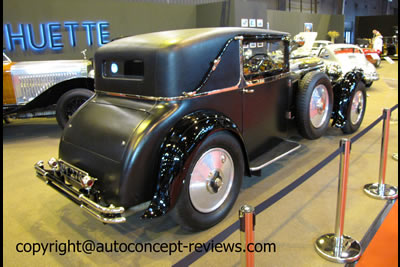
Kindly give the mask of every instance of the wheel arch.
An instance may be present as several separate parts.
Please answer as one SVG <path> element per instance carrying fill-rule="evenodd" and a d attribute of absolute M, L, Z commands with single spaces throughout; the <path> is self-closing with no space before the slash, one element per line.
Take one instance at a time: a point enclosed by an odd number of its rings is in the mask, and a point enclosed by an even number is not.
<path fill-rule="evenodd" d="M 343 128 L 347 119 L 346 113 L 351 95 L 356 88 L 359 82 L 365 82 L 364 73 L 360 70 L 355 70 L 345 74 L 344 78 L 333 86 L 334 98 L 334 103 L 332 113 L 332 126 L 339 128 Z"/>
<path fill-rule="evenodd" d="M 160 157 L 160 168 L 158 172 L 156 190 L 148 207 L 144 212 L 141 218 L 152 218 L 161 216 L 167 213 L 175 204 L 182 189 L 186 173 L 192 159 L 200 144 L 205 141 L 210 134 L 220 131 L 228 131 L 237 141 L 240 145 L 244 160 L 245 174 L 250 176 L 250 171 L 248 158 L 243 139 L 239 129 L 233 121 L 224 115 L 215 111 L 201 110 L 189 114 L 183 117 L 169 132 L 165 138 L 161 146 Z"/>

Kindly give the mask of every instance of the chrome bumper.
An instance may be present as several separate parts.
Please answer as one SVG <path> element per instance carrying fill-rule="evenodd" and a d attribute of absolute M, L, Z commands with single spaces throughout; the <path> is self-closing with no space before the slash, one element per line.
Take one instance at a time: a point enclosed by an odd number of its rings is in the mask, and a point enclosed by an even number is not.
<path fill-rule="evenodd" d="M 44 167 L 43 161 L 38 161 L 34 166 L 36 173 L 37 177 L 41 179 L 48 185 L 52 187 L 77 204 L 83 209 L 100 221 L 104 223 L 108 223 L 112 224 L 123 223 L 126 221 L 126 218 L 122 216 L 125 210 L 123 207 L 114 207 L 112 204 L 108 207 L 102 206 L 90 199 L 73 187 L 65 184 L 57 179 L 54 171 L 50 170 L 45 170 Z"/>
<path fill-rule="evenodd" d="M 375 72 L 376 73 L 371 73 L 365 74 L 365 79 L 367 82 L 371 82 L 379 80 L 379 74 Z"/>

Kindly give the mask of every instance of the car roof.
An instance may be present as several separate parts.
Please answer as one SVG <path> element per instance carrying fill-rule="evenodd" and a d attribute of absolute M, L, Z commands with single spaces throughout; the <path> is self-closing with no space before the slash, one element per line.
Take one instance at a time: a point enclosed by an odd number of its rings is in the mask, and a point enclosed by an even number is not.
<path fill-rule="evenodd" d="M 224 37 L 231 38 L 238 35 L 251 36 L 263 35 L 273 37 L 281 37 L 289 35 L 287 32 L 283 32 L 271 30 L 256 28 L 225 27 L 215 27 L 213 28 L 203 28 L 185 29 L 165 31 L 155 32 L 136 35 L 115 40 L 108 45 L 132 45 L 132 43 L 136 43 L 157 48 L 164 48 L 193 44 L 212 39 L 220 37 Z"/>
<path fill-rule="evenodd" d="M 254 42 L 264 37 L 268 39 L 281 40 L 290 34 L 288 33 L 264 29 L 231 27 L 221 27 L 217 28 L 207 28 L 185 29 L 142 34 L 115 40 L 97 49 L 95 55 L 96 90 L 119 92 L 120 88 L 128 88 L 129 94 L 163 97 L 171 97 L 180 95 L 184 92 L 191 92 L 201 87 L 203 92 L 210 90 L 231 87 L 238 83 L 240 76 L 240 65 L 239 40 L 235 40 L 235 36 L 242 36 Z M 141 67 L 143 78 L 139 80 L 127 79 L 123 77 L 111 79 L 103 76 L 104 62 L 118 62 L 129 65 L 130 61 L 142 62 Z M 209 72 L 214 61 L 222 53 L 224 54 L 214 73 L 207 79 L 207 83 L 203 84 L 206 76 Z"/>
<path fill-rule="evenodd" d="M 354 48 L 361 49 L 360 47 L 355 45 L 349 44 L 329 44 L 331 45 L 327 45 L 325 48 L 333 50 L 337 49 L 346 48 Z"/>

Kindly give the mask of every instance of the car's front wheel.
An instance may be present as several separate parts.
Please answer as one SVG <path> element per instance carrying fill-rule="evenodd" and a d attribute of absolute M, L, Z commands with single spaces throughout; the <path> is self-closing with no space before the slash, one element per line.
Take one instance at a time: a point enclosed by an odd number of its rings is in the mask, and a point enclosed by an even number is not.
<path fill-rule="evenodd" d="M 352 92 L 346 112 L 346 121 L 344 126 L 342 130 L 345 134 L 349 134 L 353 133 L 358 130 L 363 120 L 365 112 L 366 106 L 366 93 L 365 86 L 363 82 L 359 82 L 356 87 L 356 89 Z"/>
<path fill-rule="evenodd" d="M 77 109 L 91 97 L 94 93 L 93 91 L 86 89 L 74 89 L 69 91 L 68 91 L 61 96 L 57 102 L 56 109 L 56 118 L 59 125 L 63 130 L 69 119 Z"/>
<path fill-rule="evenodd" d="M 241 183 L 244 172 L 244 165 L 242 153 L 240 146 L 234 137 L 229 132 L 220 131 L 209 136 L 199 147 L 196 152 L 185 176 L 185 183 L 174 208 L 171 213 L 175 221 L 188 230 L 195 231 L 203 230 L 211 227 L 218 223 L 228 214 L 235 202 L 241 187 Z"/>

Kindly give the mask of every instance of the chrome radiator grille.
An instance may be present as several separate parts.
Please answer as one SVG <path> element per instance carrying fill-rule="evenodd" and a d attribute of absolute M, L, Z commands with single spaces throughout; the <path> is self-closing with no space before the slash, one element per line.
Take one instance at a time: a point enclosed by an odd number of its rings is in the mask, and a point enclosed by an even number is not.
<path fill-rule="evenodd" d="M 74 78 L 87 77 L 88 73 L 88 66 L 91 62 L 84 60 L 59 60 L 54 61 L 26 62 L 21 62 L 16 64 L 11 68 L 12 80 L 16 96 L 17 104 L 23 104 L 30 101 L 54 85 L 66 80 Z"/>

